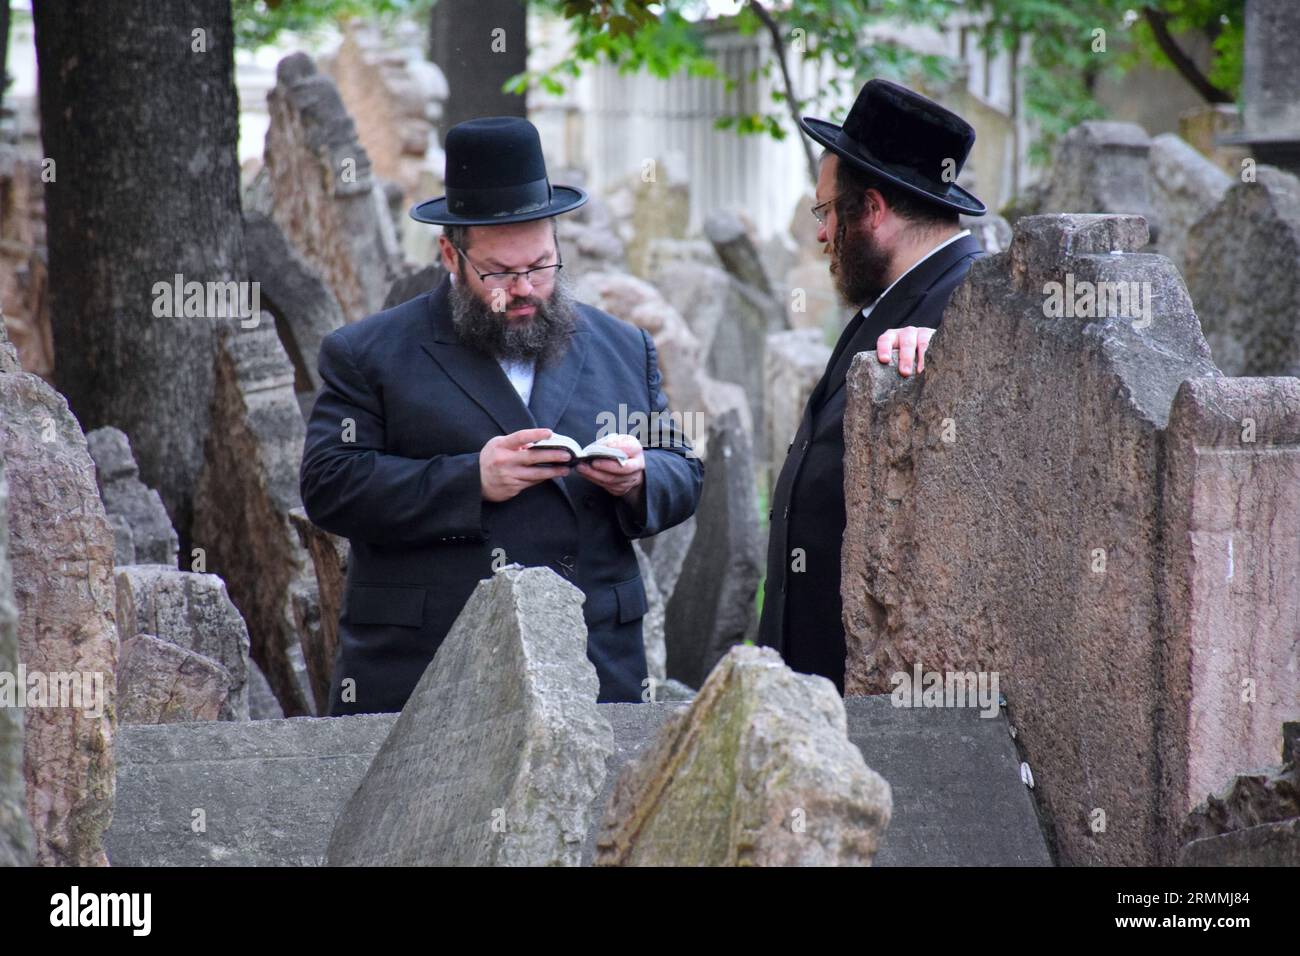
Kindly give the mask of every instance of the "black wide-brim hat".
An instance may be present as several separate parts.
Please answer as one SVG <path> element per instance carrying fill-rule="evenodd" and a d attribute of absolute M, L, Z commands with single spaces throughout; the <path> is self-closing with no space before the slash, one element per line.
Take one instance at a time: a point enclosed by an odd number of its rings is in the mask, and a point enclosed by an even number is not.
<path fill-rule="evenodd" d="M 799 119 L 805 133 L 847 162 L 881 180 L 915 194 L 939 206 L 971 216 L 982 216 L 988 211 L 984 203 L 955 183 L 975 141 L 975 129 L 959 116 L 914 91 L 885 80 L 873 79 L 864 84 L 842 127 L 810 116 Z"/>
<path fill-rule="evenodd" d="M 552 185 L 548 179 L 538 131 L 528 120 L 517 117 L 485 117 L 456 124 L 446 134 L 445 196 L 418 203 L 409 211 L 413 220 L 442 225 L 503 225 L 547 218 L 579 208 L 588 200 L 587 192 L 576 187 Z"/>

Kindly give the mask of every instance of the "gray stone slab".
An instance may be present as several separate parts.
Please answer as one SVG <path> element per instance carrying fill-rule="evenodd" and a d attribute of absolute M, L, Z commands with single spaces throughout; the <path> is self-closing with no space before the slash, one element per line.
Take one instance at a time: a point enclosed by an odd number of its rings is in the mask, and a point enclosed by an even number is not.
<path fill-rule="evenodd" d="M 626 764 L 651 740 L 668 717 L 689 706 L 685 701 L 653 704 L 617 703 L 597 705 L 613 729 L 615 749 L 606 759 L 606 774 L 601 792 L 597 797 L 594 806 L 603 810 L 608 804 L 616 780 Z M 594 825 L 589 829 L 582 851 L 582 866 L 591 865 L 594 856 L 601 815 L 596 812 L 593 819 Z"/>
<path fill-rule="evenodd" d="M 1033 797 L 1020 778 L 1020 762 L 1004 716 L 985 718 L 974 708 L 897 708 L 888 695 L 844 698 L 850 739 L 860 749 L 868 765 L 891 784 L 894 812 L 873 866 L 1048 866 L 1052 863 L 1036 812 Z"/>
<path fill-rule="evenodd" d="M 105 841 L 111 866 L 319 866 L 339 811 L 355 789 L 397 718 L 397 714 L 239 722 L 209 722 L 161 725 L 124 725 L 118 728 L 117 794 L 113 819 Z"/>
<path fill-rule="evenodd" d="M 117 731 L 118 797 L 106 843 L 112 865 L 318 865 L 337 817 L 397 718 L 395 714 L 354 717 L 124 726 Z M 870 766 L 890 782 L 895 809 L 873 865 L 1051 865 L 1030 793 L 1019 780 L 1019 761 L 1004 718 L 980 718 L 976 710 L 895 709 L 887 696 L 845 698 L 849 735 Z M 603 810 L 622 767 L 684 703 L 597 705 L 613 729 L 615 749 L 607 759 L 605 782 L 594 804 Z M 206 810 L 207 833 L 191 831 L 192 813 L 197 807 Z M 592 861 L 597 827 L 592 827 L 583 848 L 582 863 Z"/>
<path fill-rule="evenodd" d="M 1180 866 L 1211 867 L 1234 866 L 1265 867 L 1300 867 L 1300 816 L 1286 820 L 1267 823 L 1232 831 L 1222 835 L 1193 840 L 1181 849 L 1178 862 Z"/>

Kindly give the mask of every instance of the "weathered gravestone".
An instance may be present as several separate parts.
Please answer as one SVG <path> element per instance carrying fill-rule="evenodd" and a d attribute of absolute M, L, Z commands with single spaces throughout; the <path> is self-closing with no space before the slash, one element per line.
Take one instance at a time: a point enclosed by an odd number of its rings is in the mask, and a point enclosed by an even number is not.
<path fill-rule="evenodd" d="M 310 560 L 290 524 L 288 513 L 301 505 L 298 479 L 306 426 L 294 393 L 294 371 L 270 322 L 262 322 L 255 328 L 240 328 L 229 324 L 219 329 L 210 430 L 205 446 L 205 463 L 195 488 L 192 539 L 195 549 L 181 561 L 193 571 L 219 574 L 248 626 L 251 655 L 266 676 L 287 716 L 309 714 L 293 597 L 311 582 Z"/>
<path fill-rule="evenodd" d="M 1009 252 L 979 261 L 949 303 L 924 376 L 904 381 L 870 354 L 856 357 L 850 376 L 850 405 L 845 421 L 847 514 L 842 585 L 847 636 L 846 691 L 859 694 L 889 691 L 891 674 L 919 664 L 932 671 L 998 672 L 1066 864 L 1172 862 L 1179 821 L 1193 804 L 1275 750 L 1274 727 L 1300 709 L 1300 677 L 1293 665 L 1300 586 L 1300 380 L 1218 377 L 1179 274 L 1165 257 L 1135 254 L 1147 237 L 1140 217 L 1040 216 L 1020 220 Z M 1117 291 L 1128 284 L 1138 308 L 1126 315 Z"/>
<path fill-rule="evenodd" d="M 23 710 L 17 707 L 0 707 L 0 867 L 30 865 L 33 849 L 33 837 L 25 807 L 25 787 L 23 771 Z M 17 613 L 13 602 L 12 577 L 8 554 L 8 487 L 5 475 L 4 452 L 0 448 L 0 673 L 14 674 L 18 666 Z"/>
<path fill-rule="evenodd" d="M 599 681 L 587 655 L 582 593 L 547 569 L 509 566 L 478 585 L 416 687 L 367 774 L 341 814 L 328 848 L 328 865 L 578 865 L 592 798 L 599 792 L 613 743 L 611 727 L 595 706 Z"/>
<path fill-rule="evenodd" d="M 664 630 L 667 649 L 667 676 L 698 688 L 730 647 L 752 637 L 757 625 L 755 597 L 762 572 L 762 545 L 758 524 L 755 475 L 749 437 L 733 410 L 711 421 L 703 490 L 695 516 L 695 532 L 667 607 Z"/>
<path fill-rule="evenodd" d="M 104 427 L 95 430 L 86 435 L 89 452 L 96 465 L 96 477 L 102 501 L 116 535 L 115 564 L 166 564 L 175 567 L 177 562 L 178 538 L 159 493 L 145 486 L 139 479 L 139 470 L 126 435 L 116 428 Z"/>
<path fill-rule="evenodd" d="M 386 714 L 337 718 L 122 726 L 117 737 L 117 796 L 113 822 L 105 838 L 110 861 L 115 866 L 227 865 L 317 865 L 322 861 L 337 814 L 358 785 L 399 715 Z M 899 709 L 889 696 L 847 698 L 844 702 L 849 738 L 873 768 L 890 782 L 893 801 L 892 819 L 873 866 L 1048 865 L 1050 861 L 1005 717 L 986 719 L 975 708 Z M 600 820 L 623 766 L 652 744 L 663 721 L 683 710 L 682 703 L 596 705 L 614 730 L 614 749 L 607 758 L 604 785 L 593 801 L 581 859 L 586 866 L 594 859 Z M 203 810 L 204 829 L 194 828 L 196 807 Z"/>
<path fill-rule="evenodd" d="M 597 845 L 597 866 L 870 865 L 892 810 L 889 784 L 869 768 L 848 737 L 844 707 L 833 685 L 823 678 L 794 673 L 771 648 L 744 647 L 732 649 L 708 679 L 689 708 L 671 717 L 653 744 L 622 772 L 611 797 Z"/>
<path fill-rule="evenodd" d="M 137 634 L 122 641 L 118 669 L 119 725 L 135 723 L 175 723 L 223 719 L 228 709 L 232 679 L 230 673 L 210 658 L 173 643 L 148 634 Z"/>
<path fill-rule="evenodd" d="M 1209 160 L 1181 138 L 1173 134 L 1162 134 L 1151 139 L 1149 158 L 1149 187 L 1152 203 L 1157 210 L 1161 223 L 1158 251 L 1172 260 L 1181 270 L 1185 264 L 1186 247 L 1189 230 L 1221 200 L 1232 183 L 1231 179 Z M 1193 297 L 1194 305 L 1201 311 L 1200 303 Z"/>
<path fill-rule="evenodd" d="M 1295 70 L 1295 52 L 1300 42 L 1300 8 L 1291 0 L 1251 0 L 1245 9 L 1242 57 L 1241 108 L 1242 133 L 1223 137 L 1223 143 L 1244 147 L 1252 161 L 1275 165 L 1300 176 L 1300 71 Z"/>
<path fill-rule="evenodd" d="M 161 725 L 133 725 L 120 728 L 116 813 L 104 841 L 112 866 L 318 866 L 324 856 L 333 825 L 398 717 L 387 714 L 326 718 L 302 718 L 235 723 L 215 722 Z"/>
<path fill-rule="evenodd" d="M 258 211 L 268 213 L 290 243 L 332 291 L 348 321 L 355 321 L 379 310 L 401 257 L 385 198 L 374 177 L 369 159 L 332 79 L 319 72 L 309 56 L 295 52 L 278 63 L 276 84 L 267 97 L 270 119 L 265 148 L 265 199 L 254 204 Z"/>
<path fill-rule="evenodd" d="M 225 675 L 217 714 L 207 717 L 195 713 L 187 718 L 177 715 L 171 719 L 248 720 L 249 638 L 243 619 L 229 597 L 224 583 L 217 575 L 186 572 L 163 565 L 133 565 L 118 568 L 115 575 L 117 623 L 125 659 L 126 643 L 137 636 L 149 636 L 132 650 L 129 684 L 143 690 L 147 684 L 161 691 L 164 674 L 203 676 L 201 680 L 183 682 L 197 689 L 209 686 L 212 678 Z M 152 708 L 121 715 L 123 721 L 137 721 Z M 155 640 L 168 643 L 188 654 L 177 654 L 155 646 Z M 212 668 L 190 658 L 190 654 L 209 661 Z M 148 672 L 156 667 L 156 682 Z"/>
<path fill-rule="evenodd" d="M 1068 131 L 1056 144 L 1040 209 L 1044 212 L 1136 214 L 1147 218 L 1152 235 L 1156 234 L 1154 208 L 1151 202 L 1148 166 L 1151 142 L 1146 132 L 1135 123 L 1091 120 L 1079 124 Z"/>
<path fill-rule="evenodd" d="M 1293 748 L 1284 750 L 1282 765 L 1238 774 L 1222 793 L 1211 795 L 1191 812 L 1184 824 L 1181 836 L 1186 842 L 1179 854 L 1179 865 L 1208 866 L 1300 866 L 1300 757 Z M 1300 723 L 1284 726 L 1284 733 L 1300 734 Z"/>
<path fill-rule="evenodd" d="M 764 355 L 768 333 L 787 328 L 784 305 L 776 300 L 758 253 L 741 219 L 735 214 L 718 211 L 709 215 L 705 222 L 705 232 L 726 270 L 726 305 L 716 326 L 707 355 L 708 370 L 717 379 L 742 385 L 748 398 L 754 434 L 764 435 Z M 754 449 L 756 459 L 765 461 L 767 456 L 766 442 L 759 442 Z"/>
<path fill-rule="evenodd" d="M 329 705 L 329 695 L 334 665 L 338 650 L 338 624 L 343 598 L 350 548 L 348 539 L 334 535 L 315 525 L 307 516 L 303 508 L 290 511 L 290 518 L 303 545 L 310 554 L 314 568 L 316 587 L 310 592 L 315 608 L 302 610 L 300 632 L 305 663 L 318 714 L 327 714 Z M 306 617 L 314 609 L 315 621 L 309 622 Z"/>
<path fill-rule="evenodd" d="M 1236 182 L 1213 209 L 1194 225 L 1187 235 L 1184 268 L 1186 282 L 1217 366 L 1227 374 L 1249 376 L 1300 375 L 1300 179 L 1273 167 L 1259 166 L 1253 182 Z"/>
<path fill-rule="evenodd" d="M 8 489 L 8 558 L 17 613 L 18 658 L 26 673 L 23 681 L 16 674 L 0 686 L 4 706 L 26 705 L 23 717 L 27 814 L 35 834 L 35 862 L 41 865 L 103 865 L 102 835 L 111 817 L 114 785 L 113 744 L 117 650 L 113 580 L 114 536 L 101 503 L 86 440 L 65 399 L 36 376 L 22 371 L 0 324 L 0 455 L 4 456 Z"/>
<path fill-rule="evenodd" d="M 797 329 L 768 335 L 765 357 L 765 411 L 767 458 L 775 467 L 784 461 L 801 420 L 808 399 L 825 370 L 832 352 L 818 329 Z"/>
<path fill-rule="evenodd" d="M 647 609 L 642 622 L 642 636 L 647 666 L 647 677 L 658 684 L 666 681 L 666 649 L 664 635 L 664 623 L 667 595 L 661 588 L 656 578 L 653 563 L 638 541 L 634 541 L 633 546 L 647 599 Z"/>
<path fill-rule="evenodd" d="M 301 405 L 309 403 L 323 383 L 319 374 L 317 359 L 322 339 L 345 322 L 344 313 L 333 292 L 318 273 L 291 245 L 281 229 L 269 215 L 250 208 L 244 215 L 244 238 L 251 279 L 259 283 L 261 304 L 273 317 L 281 342 L 294 368 L 294 389 Z"/>

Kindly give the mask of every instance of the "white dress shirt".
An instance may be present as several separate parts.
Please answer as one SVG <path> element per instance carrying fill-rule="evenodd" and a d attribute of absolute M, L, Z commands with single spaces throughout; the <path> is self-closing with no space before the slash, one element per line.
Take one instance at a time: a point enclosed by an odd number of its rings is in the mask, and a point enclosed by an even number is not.
<path fill-rule="evenodd" d="M 531 360 L 526 362 L 497 359 L 525 406 L 529 404 L 535 376 L 535 363 Z"/>

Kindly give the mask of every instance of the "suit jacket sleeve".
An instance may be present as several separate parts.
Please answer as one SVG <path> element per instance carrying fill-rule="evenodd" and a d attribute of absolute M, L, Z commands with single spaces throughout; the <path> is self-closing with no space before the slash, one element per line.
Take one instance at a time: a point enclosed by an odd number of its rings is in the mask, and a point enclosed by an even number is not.
<path fill-rule="evenodd" d="M 324 337 L 317 362 L 323 383 L 308 424 L 299 482 L 306 514 L 318 526 L 337 535 L 376 543 L 415 544 L 458 538 L 484 539 L 479 452 L 418 459 L 385 453 L 385 424 L 381 402 L 358 368 L 346 338 L 336 332 Z M 353 441 L 344 441 L 345 421 L 353 422 Z"/>
<path fill-rule="evenodd" d="M 650 433 L 642 444 L 653 446 L 645 448 L 645 478 L 639 509 L 619 501 L 616 511 L 621 528 L 629 538 L 647 537 L 679 524 L 693 514 L 699 501 L 703 478 L 703 465 L 673 416 L 665 414 L 669 403 L 661 388 L 662 377 L 658 369 L 656 349 L 649 335 L 641 329 L 646 354 L 646 380 L 651 414 Z"/>

